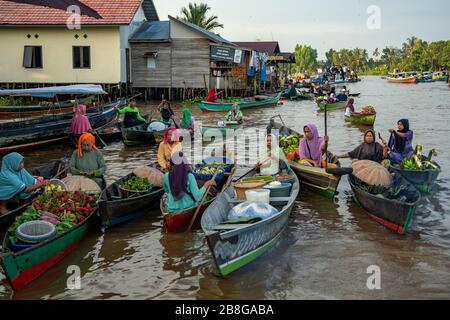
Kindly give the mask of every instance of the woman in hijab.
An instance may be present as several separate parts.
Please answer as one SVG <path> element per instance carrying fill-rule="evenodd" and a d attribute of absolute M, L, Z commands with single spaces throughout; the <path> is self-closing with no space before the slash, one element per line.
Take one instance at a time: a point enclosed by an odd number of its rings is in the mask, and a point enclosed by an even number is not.
<path fill-rule="evenodd" d="M 170 172 L 165 174 L 164 179 L 164 189 L 167 195 L 166 209 L 169 213 L 173 213 L 185 210 L 196 206 L 201 200 L 205 194 L 208 188 L 216 185 L 214 180 L 207 181 L 202 188 L 199 188 L 195 177 L 191 172 L 191 169 L 187 162 L 187 161 L 182 152 L 179 152 L 174 154 L 171 159 Z"/>
<path fill-rule="evenodd" d="M 173 128 L 170 128 L 166 130 L 164 137 L 164 141 L 159 145 L 157 156 L 159 165 L 164 171 L 168 171 L 170 168 L 170 164 L 171 158 L 174 153 L 182 151 L 182 146 L 179 141 L 177 133 L 177 129 Z"/>
<path fill-rule="evenodd" d="M 78 145 L 78 149 L 73 154 L 70 161 L 70 173 L 74 175 L 87 177 L 95 181 L 103 190 L 106 186 L 106 182 L 104 177 L 107 167 L 102 153 L 97 148 L 95 145 L 95 137 L 89 133 L 85 133 L 79 138 Z"/>
<path fill-rule="evenodd" d="M 185 108 L 184 110 L 183 108 L 183 118 L 181 119 L 180 128 L 184 130 L 188 130 L 192 137 L 195 131 L 195 119 L 192 115 L 191 111 L 189 109 Z"/>
<path fill-rule="evenodd" d="M 304 128 L 304 132 L 305 138 L 302 139 L 300 143 L 300 160 L 302 164 L 308 165 L 316 167 L 322 167 L 322 157 L 324 154 L 327 147 L 329 141 L 328 137 L 320 137 L 317 128 L 315 124 L 309 123 Z"/>
<path fill-rule="evenodd" d="M 367 130 L 364 135 L 364 142 L 354 150 L 348 153 L 338 156 L 338 158 L 343 159 L 348 158 L 360 160 L 369 160 L 380 163 L 388 157 L 388 149 L 386 141 L 383 141 L 383 145 L 377 142 L 376 141 L 376 135 L 374 130 Z"/>
<path fill-rule="evenodd" d="M 345 116 L 348 117 L 349 117 L 353 114 L 357 112 L 356 111 L 354 105 L 354 100 L 352 97 L 348 102 L 345 112 Z"/>
<path fill-rule="evenodd" d="M 268 154 L 256 164 L 256 168 L 259 173 L 266 174 L 263 172 L 267 172 L 271 175 L 279 174 L 286 170 L 287 175 L 293 173 L 284 154 L 280 147 L 274 144 L 277 140 L 274 134 L 267 134 L 266 138 L 267 150 Z"/>
<path fill-rule="evenodd" d="M 74 136 L 78 136 L 84 133 L 88 132 L 92 130 L 92 127 L 86 114 L 87 107 L 84 105 L 78 105 L 76 109 L 75 114 L 72 121 L 71 128 L 71 134 Z"/>
<path fill-rule="evenodd" d="M 243 115 L 238 104 L 236 102 L 234 105 L 233 103 L 232 109 L 228 114 L 226 118 L 226 121 L 233 122 L 231 121 L 235 121 L 239 123 L 240 125 L 243 121 Z"/>
<path fill-rule="evenodd" d="M 414 135 L 409 126 L 409 120 L 403 119 L 397 122 L 398 130 L 390 129 L 389 131 L 391 135 L 389 141 L 388 146 L 390 150 L 389 156 L 389 160 L 394 163 L 401 163 L 404 159 L 412 156 L 414 152 L 413 146 L 412 144 Z"/>
<path fill-rule="evenodd" d="M 131 99 L 129 105 L 121 109 L 116 110 L 118 115 L 117 116 L 119 120 L 120 116 L 120 115 L 124 115 L 124 124 L 125 128 L 130 128 L 141 125 L 146 124 L 146 120 L 145 118 L 141 116 L 140 112 L 136 104 L 136 100 L 135 99 Z"/>
<path fill-rule="evenodd" d="M 4 214 L 8 212 L 7 206 L 7 202 L 18 196 L 18 198 L 24 200 L 29 199 L 36 190 L 43 188 L 48 185 L 48 181 L 44 180 L 40 181 L 34 178 L 24 167 L 24 157 L 17 153 L 12 153 L 5 156 L 2 160 L 2 164 L 0 174 L 0 215 Z"/>

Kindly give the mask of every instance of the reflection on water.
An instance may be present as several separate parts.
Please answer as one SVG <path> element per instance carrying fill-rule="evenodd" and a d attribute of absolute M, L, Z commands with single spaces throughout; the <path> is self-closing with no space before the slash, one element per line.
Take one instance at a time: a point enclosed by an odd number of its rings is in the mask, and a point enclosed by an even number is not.
<path fill-rule="evenodd" d="M 448 185 L 450 180 L 450 145 L 447 139 L 450 102 L 449 88 L 443 83 L 408 85 L 389 84 L 377 78 L 369 77 L 362 82 L 348 86 L 354 92 L 362 92 L 362 97 L 355 99 L 357 109 L 372 104 L 378 113 L 375 129 L 385 137 L 399 118 L 409 118 L 415 134 L 415 142 L 424 144 L 425 149 L 435 148 L 440 152 L 437 160 L 443 168 L 435 194 L 423 200 L 413 222 L 411 234 L 401 238 L 369 219 L 366 213 L 353 201 L 347 179 L 342 179 L 336 204 L 306 190 L 302 191 L 293 211 L 290 223 L 280 242 L 264 256 L 226 279 L 218 278 L 201 229 L 188 234 L 164 234 L 162 218 L 155 209 L 138 219 L 103 233 L 99 230 L 92 230 L 75 252 L 28 287 L 14 295 L 0 272 L 0 299 L 31 299 L 280 299 L 399 299 L 450 298 L 450 194 Z M 312 101 L 288 102 L 281 107 L 244 112 L 249 121 L 245 125 L 264 129 L 270 117 L 281 114 L 287 125 L 301 132 L 304 123 L 315 122 L 323 134 L 325 114 L 317 112 Z M 108 165 L 107 180 L 111 182 L 127 174 L 133 168 L 156 160 L 156 148 L 125 148 L 120 141 L 109 145 L 103 152 Z M 330 149 L 337 154 L 349 151 L 358 145 L 365 129 L 344 122 L 344 111 L 331 111 L 329 117 Z M 29 165 L 42 164 L 49 160 L 71 155 L 73 149 L 63 146 L 54 146 L 25 153 Z M 380 266 L 382 273 L 382 291 L 369 291 L 366 286 L 368 275 L 367 268 L 372 265 Z M 78 265 L 82 273 L 82 290 L 66 290 L 66 283 L 69 276 L 66 271 L 70 265 Z M 223 114 L 203 114 L 193 107 L 193 115 L 206 126 L 223 119 Z M 148 114 L 157 106 L 156 102 L 144 108 Z M 181 107 L 176 107 L 176 113 L 181 114 Z"/>

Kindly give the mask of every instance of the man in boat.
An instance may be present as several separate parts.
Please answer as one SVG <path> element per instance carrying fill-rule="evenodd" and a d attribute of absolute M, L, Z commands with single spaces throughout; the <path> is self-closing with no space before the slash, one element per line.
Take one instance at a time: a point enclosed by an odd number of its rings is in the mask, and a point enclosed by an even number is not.
<path fill-rule="evenodd" d="M 207 181 L 203 187 L 199 188 L 195 176 L 191 173 L 191 169 L 187 161 L 182 152 L 174 153 L 174 154 L 170 161 L 170 172 L 166 173 L 164 177 L 164 189 L 167 195 L 166 210 L 170 213 L 180 212 L 197 206 L 209 188 L 215 186 L 216 184 L 214 180 Z"/>
<path fill-rule="evenodd" d="M 319 136 L 318 130 L 315 124 L 310 123 L 304 126 L 304 133 L 305 137 L 301 140 L 300 145 L 300 163 L 304 165 L 322 168 L 323 167 L 322 158 L 326 151 L 328 145 L 329 139 L 327 136 L 323 137 Z"/>
<path fill-rule="evenodd" d="M 255 166 L 258 172 L 264 175 L 272 175 L 281 174 L 285 172 L 287 174 L 291 174 L 292 170 L 289 165 L 284 153 L 278 145 L 274 145 L 274 142 L 277 140 L 274 134 L 272 134 L 269 132 L 266 137 L 267 150 L 268 152 L 266 156 L 260 161 Z"/>
<path fill-rule="evenodd" d="M 124 122 L 124 124 L 125 128 L 129 128 L 141 125 L 146 124 L 146 120 L 141 115 L 139 110 L 136 105 L 136 101 L 135 99 L 131 99 L 129 105 L 121 109 L 117 109 L 118 117 L 119 119 L 120 115 L 125 115 Z"/>
<path fill-rule="evenodd" d="M 164 141 L 160 143 L 157 155 L 159 165 L 163 171 L 170 171 L 170 162 L 172 157 L 174 153 L 182 152 L 182 145 L 179 141 L 177 131 L 177 129 L 173 128 L 168 128 L 164 135 Z"/>
<path fill-rule="evenodd" d="M 354 150 L 350 152 L 336 156 L 340 159 L 345 159 L 349 158 L 359 160 L 368 160 L 373 161 L 378 163 L 382 163 L 388 156 L 388 146 L 386 141 L 382 139 L 382 145 L 376 141 L 376 136 L 375 131 L 370 129 L 365 132 L 364 137 L 364 142 Z"/>
<path fill-rule="evenodd" d="M 168 101 L 164 99 L 158 107 L 158 109 L 161 115 L 162 121 L 162 122 L 168 126 L 170 126 L 174 115 L 175 115 Z"/>
<path fill-rule="evenodd" d="M 7 202 L 20 202 L 20 200 L 26 200 L 32 197 L 33 193 L 37 192 L 40 188 L 45 188 L 49 183 L 48 181 L 41 178 L 36 179 L 25 169 L 24 158 L 23 156 L 17 153 L 11 153 L 3 157 L 0 175 L 0 215 L 8 213 Z"/>
<path fill-rule="evenodd" d="M 240 124 L 242 124 L 243 120 L 243 114 L 240 109 L 240 106 L 236 103 L 234 103 L 231 110 L 228 114 L 226 118 L 226 121 L 231 122 L 237 122 Z"/>
<path fill-rule="evenodd" d="M 95 137 L 89 133 L 85 133 L 79 138 L 78 145 L 78 149 L 74 151 L 70 161 L 70 174 L 77 176 L 84 176 L 96 182 L 100 187 L 102 189 L 106 188 L 106 182 L 104 177 L 107 167 L 102 153 L 97 148 L 95 145 Z"/>
<path fill-rule="evenodd" d="M 413 145 L 413 141 L 414 133 L 410 130 L 409 123 L 409 119 L 403 119 L 398 121 L 397 126 L 398 130 L 390 129 L 389 132 L 391 134 L 388 145 L 390 151 L 389 154 L 389 160 L 393 163 L 400 163 L 406 158 L 411 157 L 414 153 Z"/>

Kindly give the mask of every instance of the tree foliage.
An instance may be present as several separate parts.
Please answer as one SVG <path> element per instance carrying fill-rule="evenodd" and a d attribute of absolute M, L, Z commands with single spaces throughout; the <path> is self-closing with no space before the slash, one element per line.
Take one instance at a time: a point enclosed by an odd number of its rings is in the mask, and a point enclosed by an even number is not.
<path fill-rule="evenodd" d="M 199 3 L 201 4 L 193 3 L 189 3 L 188 7 L 182 7 L 181 12 L 182 16 L 177 18 L 184 21 L 194 24 L 209 31 L 211 31 L 217 28 L 224 28 L 223 24 L 219 23 L 217 16 L 213 16 L 207 17 L 207 12 L 212 9 L 205 3 Z"/>
<path fill-rule="evenodd" d="M 317 60 L 318 56 L 317 50 L 308 45 L 297 45 L 295 49 L 296 69 L 297 72 L 311 72 L 316 71 L 318 64 Z"/>

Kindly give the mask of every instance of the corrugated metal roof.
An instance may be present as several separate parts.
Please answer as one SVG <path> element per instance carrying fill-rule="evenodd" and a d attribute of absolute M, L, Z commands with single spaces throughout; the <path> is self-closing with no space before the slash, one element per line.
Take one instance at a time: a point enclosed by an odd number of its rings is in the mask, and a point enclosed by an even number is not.
<path fill-rule="evenodd" d="M 130 37 L 129 42 L 147 41 L 168 41 L 170 38 L 170 21 L 147 21 L 142 24 Z"/>
<path fill-rule="evenodd" d="M 218 34 L 208 31 L 194 24 L 169 16 L 170 19 L 182 24 L 194 30 L 195 31 L 200 33 L 205 37 L 209 39 L 214 42 L 221 44 L 224 44 L 235 47 L 237 46 L 233 43 L 225 39 Z"/>
<path fill-rule="evenodd" d="M 258 41 L 256 42 L 233 42 L 237 45 L 241 47 L 247 48 L 263 53 L 267 53 L 270 55 L 275 55 L 280 53 L 280 50 L 279 43 L 275 41 Z"/>

